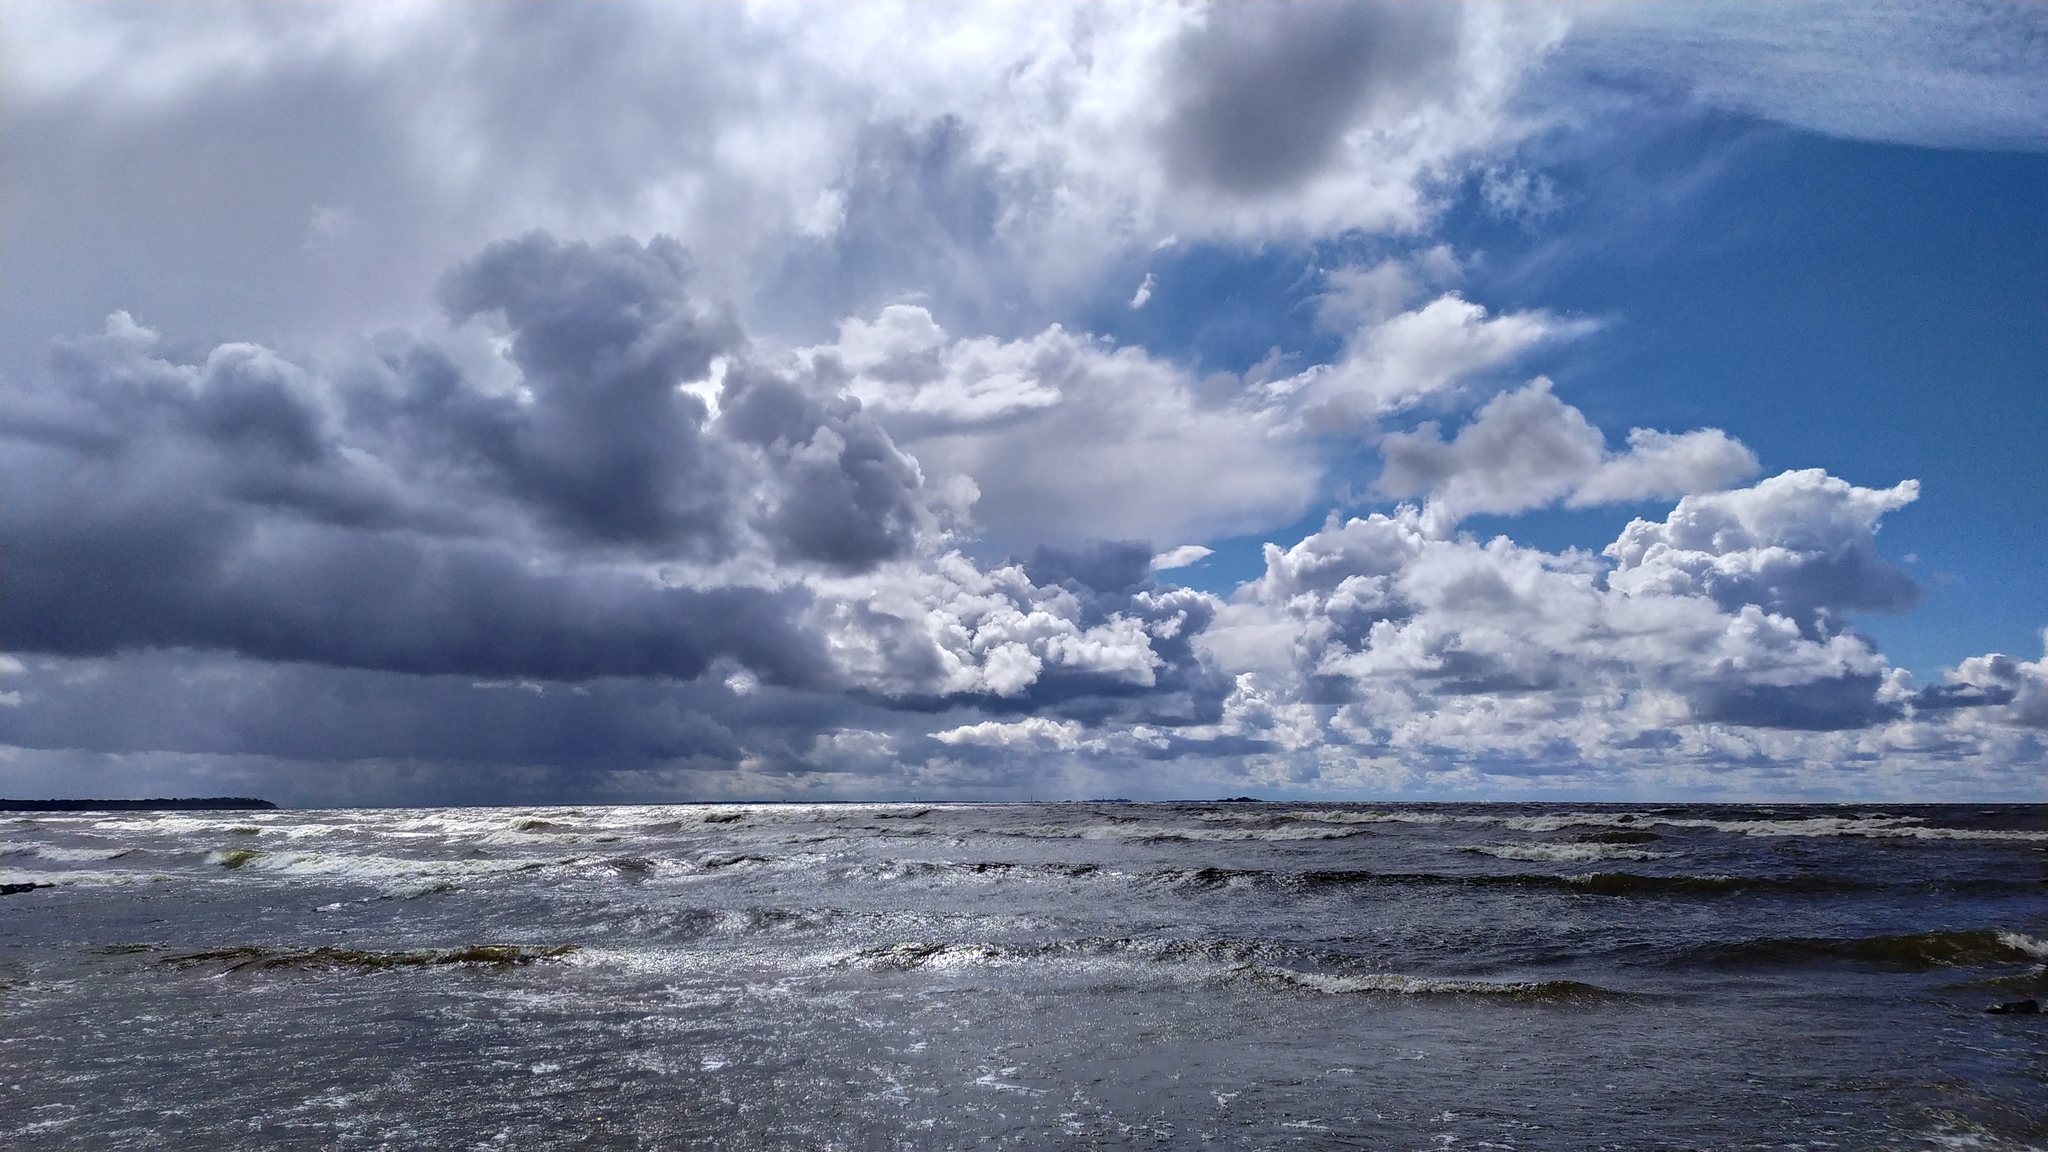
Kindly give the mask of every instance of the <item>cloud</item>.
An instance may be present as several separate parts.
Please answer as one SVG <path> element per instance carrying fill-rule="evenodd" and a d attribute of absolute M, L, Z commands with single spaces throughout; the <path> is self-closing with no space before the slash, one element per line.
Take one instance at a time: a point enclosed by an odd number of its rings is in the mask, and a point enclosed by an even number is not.
<path fill-rule="evenodd" d="M 954 546 L 962 504 L 936 488 L 848 387 L 852 378 L 835 355 L 774 355 L 755 350 L 727 313 L 703 302 L 684 251 L 671 240 L 566 242 L 538 232 L 488 246 L 441 281 L 451 324 L 480 330 L 504 352 L 495 371 L 465 369 L 445 347 L 418 334 L 388 333 L 335 365 L 298 364 L 255 344 L 222 345 L 186 363 L 155 333 L 117 312 L 100 335 L 63 344 L 46 378 L 12 396 L 1 427 L 10 510 L 4 604 L 6 633 L 15 649 L 83 662 L 174 650 L 483 687 L 599 685 L 598 699 L 546 703 L 556 728 L 526 728 L 534 756 L 549 755 L 557 729 L 581 732 L 598 759 L 699 756 L 662 732 L 717 733 L 724 708 L 768 690 L 859 698 L 867 711 L 962 707 L 1062 710 L 1090 721 L 1193 723 L 1228 691 L 1191 649 L 1216 610 L 1214 597 L 1153 582 L 1152 547 L 1141 539 L 1033 549 L 1025 560 L 978 565 Z M 622 717 L 619 739 L 592 736 L 611 708 L 641 708 L 659 684 L 684 685 L 696 719 L 666 714 L 656 728 Z M 1153 371 L 1175 397 L 1170 370 L 1051 331 L 1039 341 L 1059 356 Z M 780 730 L 768 753 L 808 765 L 799 735 Z M 701 754 L 744 759 L 764 751 L 722 735 Z M 419 719 L 419 754 L 459 757 Z M 510 756 L 505 736 L 478 736 L 476 757 Z M 339 740 L 338 755 L 391 755 L 390 747 Z M 990 342 L 955 355 L 1034 355 Z M 309 749 L 283 740 L 261 754 L 299 756 Z M 915 336 L 920 316 L 898 312 L 887 319 Z M 477 717 L 491 709 L 472 702 L 450 714 Z M 877 329 L 850 324 L 856 345 Z"/>
<path fill-rule="evenodd" d="M 1949 685 L 1924 691 L 1918 706 L 1931 710 L 1953 706 L 2002 705 L 2002 709 L 1986 709 L 1985 714 L 2025 728 L 2048 729 L 2048 654 L 2038 661 L 2024 662 L 2002 654 L 1990 654 L 1966 659 L 1948 674 Z M 2043 633 L 2044 649 L 2048 649 L 2048 630 Z"/>
<path fill-rule="evenodd" d="M 1430 99 L 1447 97 L 1455 84 L 1461 14 L 1456 8 L 1283 3 L 1259 7 L 1219 6 L 1207 10 L 1179 37 L 1169 58 L 1171 111 L 1160 132 L 1168 172 L 1227 193 L 1250 196 L 1290 188 L 1314 178 L 1334 162 L 1356 120 L 1392 122 Z"/>
<path fill-rule="evenodd" d="M 2048 101 L 2048 14 L 2033 4 L 1855 5 L 1752 7 L 1711 3 L 1680 5 L 1583 5 L 1572 11 L 1577 25 L 1554 62 L 1562 75 L 1679 91 L 1701 106 L 1736 110 L 1836 136 L 1925 146 L 2042 149 L 2040 110 Z"/>
<path fill-rule="evenodd" d="M 1518 391 L 1500 393 L 1447 443 L 1433 420 L 1410 432 L 1386 434 L 1379 445 L 1386 464 L 1374 487 L 1395 498 L 1426 495 L 1437 518 L 1450 524 L 1472 513 L 1513 513 L 1563 500 L 1574 507 L 1658 498 L 1719 489 L 1754 475 L 1759 467 L 1751 451 L 1718 429 L 1673 434 L 1638 428 L 1631 431 L 1627 452 L 1610 453 L 1600 432 L 1575 408 L 1555 398 L 1550 380 L 1540 377 Z"/>
<path fill-rule="evenodd" d="M 1281 652 L 1268 639 L 1232 649 L 1232 629 L 1270 629 L 1288 620 L 1285 666 L 1311 691 L 1377 716 L 1404 716 L 1409 739 L 1511 703 L 1529 716 L 1562 723 L 1598 704 L 1603 729 L 1634 715 L 1640 728 L 1723 722 L 1761 728 L 1856 729 L 1902 713 L 1886 694 L 1887 667 L 1868 643 L 1843 628 L 1843 613 L 1910 604 L 1912 582 L 1870 552 L 1877 517 L 1909 499 L 1910 488 L 1870 491 L 1812 472 L 1788 473 L 1735 492 L 1685 498 L 1664 523 L 1636 520 L 1606 553 L 1618 562 L 1606 571 L 1582 553 L 1547 554 L 1499 539 L 1488 544 L 1445 538 L 1413 508 L 1332 525 L 1288 550 L 1268 546 L 1266 574 L 1240 592 L 1237 606 L 1207 641 L 1229 669 L 1256 671 Z M 1689 535 L 1711 518 L 1701 505 L 1738 510 L 1748 530 L 1716 532 L 1710 542 Z M 1651 550 L 1643 541 L 1678 536 L 1715 550 L 1710 557 Z M 1770 574 L 1763 580 L 1684 579 L 1705 570 Z M 1492 721 L 1483 738 L 1511 736 Z"/>
<path fill-rule="evenodd" d="M 1175 547 L 1152 557 L 1151 568 L 1156 571 L 1184 567 L 1195 563 L 1212 554 L 1213 550 L 1202 545 L 1188 544 Z"/>
<path fill-rule="evenodd" d="M 1142 308 L 1151 298 L 1156 281 L 1155 275 L 1148 272 L 1132 297 L 1128 305 L 1133 311 Z"/>
<path fill-rule="evenodd" d="M 1496 315 L 1455 293 L 1447 293 L 1416 309 L 1395 314 L 1383 321 L 1354 330 L 1343 357 L 1334 364 L 1310 369 L 1297 383 L 1305 399 L 1319 408 L 1322 421 L 1336 425 L 1379 417 L 1443 398 L 1471 377 L 1507 366 L 1544 343 L 1572 339 L 1595 329 L 1592 321 L 1560 318 L 1539 310 Z M 1398 291 L 1405 287 L 1383 271 L 1378 291 Z M 1348 287 L 1353 298 L 1367 290 L 1364 282 L 1355 279 Z"/>
<path fill-rule="evenodd" d="M 827 323 L 924 291 L 950 322 L 1013 333 L 1043 326 L 1098 275 L 1169 236 L 1252 244 L 1363 232 L 1412 232 L 1438 213 L 1463 167 L 1496 157 L 1534 129 L 1507 111 L 1520 81 L 1564 33 L 1560 19 L 1533 11 L 1402 6 L 670 7 L 315 6 L 286 18 L 272 10 L 167 6 L 129 11 L 31 2 L 15 12 L 4 46 L 6 321 L 10 373 L 26 372 L 49 333 L 81 330 L 116 303 L 177 330 L 285 344 L 355 328 L 418 327 L 433 316 L 432 275 L 492 239 L 540 228 L 565 239 L 673 234 L 696 254 L 703 280 L 768 332 L 813 341 Z"/>
<path fill-rule="evenodd" d="M 1918 602 L 1919 588 L 1907 573 L 1877 556 L 1875 538 L 1879 517 L 1917 500 L 1918 481 L 1906 480 L 1889 489 L 1860 489 L 1815 468 L 1784 473 L 1746 489 L 1684 497 L 1662 523 L 1635 519 L 1604 552 L 1618 564 L 1611 582 L 1627 593 L 1708 597 L 1724 608 L 1748 603 L 1796 621 L 1803 636 L 1824 635 L 1841 626 L 1842 614 L 1851 611 L 1904 612 Z"/>
<path fill-rule="evenodd" d="M 947 744 L 966 744 L 997 748 L 1032 749 L 1047 747 L 1064 751 L 1073 751 L 1083 744 L 1083 726 L 1071 721 L 1053 721 L 1038 716 L 1014 722 L 986 721 L 933 733 L 933 738 Z"/>
<path fill-rule="evenodd" d="M 824 379 L 839 380 L 919 463 L 935 488 L 970 482 L 977 494 L 973 518 L 990 539 L 1017 548 L 1040 542 L 1076 543 L 1089 538 L 1181 538 L 1252 529 L 1297 518 L 1320 486 L 1322 465 L 1291 424 L 1291 411 L 1261 394 L 1208 394 L 1185 368 L 1054 325 L 1026 339 L 951 338 L 922 306 L 893 305 L 872 322 L 847 320 L 836 343 L 804 349 L 799 355 Z"/>
<path fill-rule="evenodd" d="M 1845 623 L 1851 611 L 1897 611 L 1910 604 L 1916 589 L 1872 550 L 1878 518 L 1912 500 L 1913 484 L 1867 490 L 1813 471 L 1787 473 L 1735 491 L 1685 497 L 1664 521 L 1636 520 L 1607 551 L 1611 566 L 1581 552 L 1548 553 L 1501 539 L 1447 538 L 1415 508 L 1337 522 L 1290 548 L 1267 545 L 1265 574 L 1242 587 L 1201 640 L 1202 650 L 1239 680 L 1220 723 L 1182 738 L 1246 730 L 1233 718 L 1249 706 L 1293 712 L 1294 752 L 1269 764 L 1301 781 L 1363 780 L 1390 768 L 1451 774 L 1477 768 L 1498 785 L 1506 773 L 1555 774 L 1582 782 L 1603 772 L 1741 775 L 1744 763 L 1813 776 L 1841 770 L 1906 772 L 1914 765 L 1973 763 L 1994 776 L 2039 751 L 2039 670 L 2004 656 L 1975 657 L 1950 673 L 1948 686 L 1918 690 Z"/>
<path fill-rule="evenodd" d="M 1872 490 L 1811 470 L 1716 493 L 1755 461 L 1721 432 L 1634 432 L 1619 452 L 1543 381 L 1497 396 L 1447 443 L 1433 425 L 1384 437 L 1385 487 L 1461 513 L 1683 494 L 1667 517 L 1633 521 L 1601 556 L 1454 537 L 1444 515 L 1410 508 L 1330 524 L 1292 547 L 1267 546 L 1265 572 L 1227 601 L 1159 579 L 1212 550 L 1149 543 L 1296 515 L 1323 483 L 1309 374 L 1198 384 L 1186 368 L 1053 325 L 1025 338 L 955 337 L 914 304 L 843 322 L 837 342 L 782 351 L 751 337 L 674 240 L 579 242 L 536 232 L 487 245 L 442 276 L 443 323 L 296 359 L 256 343 L 185 346 L 116 312 L 98 335 L 59 343 L 47 373 L 14 386 L 0 420 L 9 515 L 0 611 L 9 646 L 10 755 L 58 772 L 54 749 L 252 765 L 338 764 L 414 796 L 453 797 L 502 769 L 537 795 L 901 789 L 1028 790 L 1032 772 L 1078 781 L 1269 781 L 1291 789 L 1385 787 L 1479 771 L 1570 778 L 1654 762 L 1674 774 L 1862 755 L 1904 765 L 1939 756 L 1981 765 L 1990 789 L 2041 740 L 2040 665 L 1987 655 L 1920 689 L 1849 627 L 1850 613 L 1909 608 L 1918 588 L 1876 551 L 1879 520 L 1913 501 L 1914 482 Z M 1346 308 L 1361 348 L 1457 296 L 1410 309 L 1434 256 L 1361 274 L 1413 280 Z M 449 773 L 443 786 L 401 784 L 406 765 Z"/>

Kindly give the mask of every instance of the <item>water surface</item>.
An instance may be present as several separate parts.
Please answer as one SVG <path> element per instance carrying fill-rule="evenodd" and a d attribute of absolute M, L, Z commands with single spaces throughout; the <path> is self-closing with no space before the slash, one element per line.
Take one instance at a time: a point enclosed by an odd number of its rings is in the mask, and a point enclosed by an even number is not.
<path fill-rule="evenodd" d="M 2048 810 L 2040 806 L 1847 807 L 1077 803 L 1022 805 L 766 805 L 32 815 L 0 822 L 5 882 L 50 886 L 6 895 L 0 949 L 6 1079 L 0 1143 L 9 1148 L 858 1148 L 1051 1147 L 1489 1149 L 2024 1148 L 2048 1144 L 2048 1016 L 1985 1015 L 1986 1005 L 2044 995 Z"/>

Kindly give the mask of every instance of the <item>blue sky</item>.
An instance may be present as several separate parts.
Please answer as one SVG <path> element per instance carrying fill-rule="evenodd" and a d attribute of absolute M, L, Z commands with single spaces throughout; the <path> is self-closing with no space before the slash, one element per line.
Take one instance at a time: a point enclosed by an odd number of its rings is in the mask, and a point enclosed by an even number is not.
<path fill-rule="evenodd" d="M 2040 799 L 2048 713 L 2048 134 L 2048 18 L 2037 5 L 694 7 L 16 5 L 0 41 L 0 377 L 7 385 L 0 754 L 8 794 L 252 792 L 296 803 L 1111 795 Z"/>
<path fill-rule="evenodd" d="M 1541 365 L 1601 428 L 1720 426 L 1757 450 L 1766 470 L 1815 465 L 1865 484 L 1919 476 L 1921 500 L 1884 524 L 1885 554 L 1911 561 L 1927 597 L 1912 613 L 1858 619 L 1894 662 L 1925 678 L 1977 651 L 2026 651 L 2048 609 L 2048 409 L 2048 171 L 2040 152 L 1989 152 L 1839 140 L 1740 117 L 1672 125 L 1623 154 L 1548 169 L 1561 203 L 1542 220 L 1503 220 L 1487 212 L 1476 188 L 1449 213 L 1436 235 L 1477 258 L 1470 290 L 1498 307 L 1547 307 L 1604 320 L 1600 334 Z M 1277 344 L 1327 356 L 1335 341 L 1312 326 L 1324 250 L 1284 249 L 1251 254 L 1202 251 L 1168 265 L 1148 309 L 1131 314 L 1120 299 L 1089 314 L 1093 327 L 1155 350 L 1243 370 Z M 1471 527 L 1554 548 L 1605 543 L 1640 507 L 1482 517 Z M 1222 594 L 1259 571 L 1258 534 L 1228 544 L 1186 577 Z M 1644 184 L 1694 183 L 1681 199 L 1644 201 Z M 1320 525 L 1321 511 L 1290 529 L 1297 538 Z M 1375 469 L 1369 454 L 1357 461 L 1362 481 Z"/>

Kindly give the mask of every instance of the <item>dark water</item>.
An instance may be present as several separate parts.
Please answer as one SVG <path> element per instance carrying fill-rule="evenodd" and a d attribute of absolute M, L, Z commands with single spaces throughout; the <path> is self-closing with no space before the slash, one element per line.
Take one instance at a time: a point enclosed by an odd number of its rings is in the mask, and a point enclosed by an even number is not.
<path fill-rule="evenodd" d="M 2023 1148 L 2048 1144 L 2048 1016 L 1984 1014 L 1984 1006 L 2048 992 L 2047 810 L 2040 806 L 1890 808 L 1091 803 L 987 806 L 716 806 L 34 816 L 4 823 L 5 881 L 56 885 L 4 897 L 5 1092 L 0 1141 L 6 1148 L 1309 1148 L 1438 1149 Z"/>

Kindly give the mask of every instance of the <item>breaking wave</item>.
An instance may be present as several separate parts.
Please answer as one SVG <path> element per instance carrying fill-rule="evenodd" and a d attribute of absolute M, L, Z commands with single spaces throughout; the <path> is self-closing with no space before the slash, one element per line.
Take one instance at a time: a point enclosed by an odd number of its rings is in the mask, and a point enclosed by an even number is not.
<path fill-rule="evenodd" d="M 1669 858 L 1677 854 L 1597 842 L 1585 843 L 1553 844 L 1546 843 L 1479 845 L 1463 846 L 1462 851 L 1510 860 L 1573 863 L 1587 863 L 1608 860 L 1646 861 Z"/>
<path fill-rule="evenodd" d="M 1701 963 L 1730 967 L 1793 965 L 1813 963 L 1853 963 L 1885 969 L 1916 971 L 1947 967 L 1979 967 L 2048 960 L 2048 942 L 2012 931 L 1985 929 L 1847 938 L 1818 937 L 1760 938 L 1734 943 L 1707 945 L 1692 950 L 1691 957 Z"/>
<path fill-rule="evenodd" d="M 1404 995 L 1478 995 L 1549 1001 L 1617 998 L 1626 994 L 1575 980 L 1529 981 L 1491 981 L 1457 978 L 1422 977 L 1390 973 L 1349 975 L 1308 972 L 1262 965 L 1249 965 L 1240 970 L 1250 976 L 1327 994 L 1388 993 Z"/>
<path fill-rule="evenodd" d="M 510 968 L 563 958 L 577 950 L 571 945 L 540 946 L 487 944 L 435 950 L 371 951 L 331 947 L 299 949 L 275 949 L 257 945 L 246 945 L 180 954 L 161 958 L 159 964 L 182 966 L 220 964 L 227 971 L 293 969 L 339 969 L 365 971 L 456 966 Z"/>

